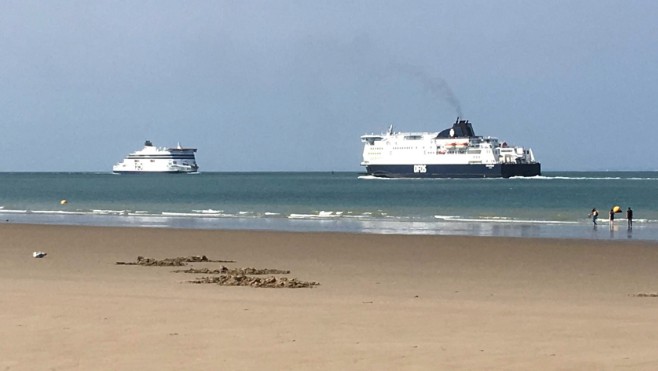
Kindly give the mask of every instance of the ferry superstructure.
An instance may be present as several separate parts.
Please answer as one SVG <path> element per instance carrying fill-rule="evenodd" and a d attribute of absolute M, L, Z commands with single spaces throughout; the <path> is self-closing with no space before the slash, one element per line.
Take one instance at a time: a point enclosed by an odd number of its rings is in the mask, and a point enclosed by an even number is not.
<path fill-rule="evenodd" d="M 195 157 L 196 148 L 183 148 L 179 143 L 176 148 L 159 147 L 155 147 L 151 142 L 147 140 L 144 145 L 143 149 L 131 153 L 120 162 L 113 166 L 113 173 L 193 173 L 198 171 L 198 167 Z"/>
<path fill-rule="evenodd" d="M 494 137 L 476 136 L 471 123 L 458 118 L 452 127 L 439 132 L 394 132 L 391 126 L 387 132 L 379 135 L 372 134 L 360 136 L 364 145 L 362 166 L 364 166 L 368 175 L 390 178 L 479 178 L 498 177 L 507 178 L 517 176 L 536 176 L 541 174 L 541 165 L 535 158 L 532 149 L 518 146 L 512 146 Z"/>

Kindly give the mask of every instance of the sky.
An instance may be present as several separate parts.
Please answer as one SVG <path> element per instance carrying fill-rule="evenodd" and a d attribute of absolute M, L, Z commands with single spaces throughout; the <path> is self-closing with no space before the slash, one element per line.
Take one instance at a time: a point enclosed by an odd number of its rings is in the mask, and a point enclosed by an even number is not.
<path fill-rule="evenodd" d="M 225 1 L 56 1 L 4 0 L 0 4 L 0 171 L 107 171 L 130 152 L 141 148 L 147 139 L 159 146 L 195 146 L 201 171 L 361 171 L 362 134 L 383 132 L 392 123 L 396 131 L 438 131 L 450 127 L 458 116 L 471 121 L 477 135 L 495 136 L 512 144 L 531 147 L 545 171 L 658 170 L 658 21 L 658 2 L 650 0 L 458 1 L 339 1 L 251 1 L 247 0 Z"/>

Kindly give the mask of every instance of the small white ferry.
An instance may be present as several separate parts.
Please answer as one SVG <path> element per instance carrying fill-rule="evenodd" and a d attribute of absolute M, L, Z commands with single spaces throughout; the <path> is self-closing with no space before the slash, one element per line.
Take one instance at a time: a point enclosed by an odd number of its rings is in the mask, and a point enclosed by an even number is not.
<path fill-rule="evenodd" d="M 151 142 L 147 140 L 144 145 L 143 149 L 130 153 L 125 159 L 113 166 L 113 173 L 193 173 L 198 171 L 198 167 L 195 157 L 196 148 L 183 148 L 179 143 L 176 148 L 158 147 L 153 146 Z"/>
<path fill-rule="evenodd" d="M 362 166 L 366 167 L 367 175 L 390 178 L 480 178 L 493 177 L 536 176 L 541 174 L 541 165 L 535 158 L 532 148 L 511 145 L 494 137 L 476 136 L 470 122 L 458 119 L 451 127 L 440 132 L 393 132 L 392 125 L 386 133 L 363 135 L 360 140 L 364 143 Z"/>

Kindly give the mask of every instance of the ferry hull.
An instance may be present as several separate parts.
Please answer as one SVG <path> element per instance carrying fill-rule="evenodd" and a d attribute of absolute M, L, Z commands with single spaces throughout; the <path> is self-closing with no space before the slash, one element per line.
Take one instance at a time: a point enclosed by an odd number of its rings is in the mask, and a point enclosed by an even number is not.
<path fill-rule="evenodd" d="M 506 178 L 518 176 L 524 177 L 541 175 L 541 167 L 539 163 L 533 163 L 531 164 L 501 164 L 489 165 L 475 164 L 451 165 L 367 165 L 366 170 L 368 175 L 387 178 Z"/>
<path fill-rule="evenodd" d="M 198 172 L 196 171 L 133 171 L 129 171 L 113 170 L 112 172 L 115 174 L 194 174 Z"/>
<path fill-rule="evenodd" d="M 143 149 L 131 153 L 120 162 L 113 166 L 112 171 L 117 174 L 169 174 L 180 173 L 185 174 L 197 172 L 199 167 L 196 163 L 195 154 L 197 148 L 184 148 L 179 145 L 175 148 L 159 147 L 153 146 L 152 142 L 148 140 L 144 144 Z"/>

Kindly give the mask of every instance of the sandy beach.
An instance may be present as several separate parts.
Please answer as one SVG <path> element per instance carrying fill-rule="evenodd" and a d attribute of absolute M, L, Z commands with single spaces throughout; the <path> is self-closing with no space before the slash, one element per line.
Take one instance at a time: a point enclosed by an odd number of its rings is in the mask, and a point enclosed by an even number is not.
<path fill-rule="evenodd" d="M 612 369 L 653 370 L 658 368 L 658 246 L 656 242 L 349 234 L 116 228 L 5 224 L 0 226 L 0 325 L 5 333 L 0 340 L 0 370 L 52 369 L 229 370 L 305 370 L 556 369 L 591 370 Z M 320 283 L 312 288 L 261 288 L 189 283 L 207 275 L 173 272 L 182 269 L 222 268 L 288 269 L 291 273 L 273 275 Z M 234 263 L 192 262 L 183 267 L 122 265 L 116 262 L 135 262 L 138 256 L 160 259 L 201 255 Z M 34 250 L 48 253 L 43 259 L 32 258 Z"/>

